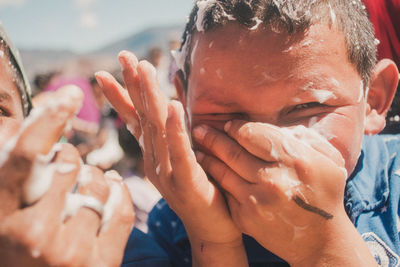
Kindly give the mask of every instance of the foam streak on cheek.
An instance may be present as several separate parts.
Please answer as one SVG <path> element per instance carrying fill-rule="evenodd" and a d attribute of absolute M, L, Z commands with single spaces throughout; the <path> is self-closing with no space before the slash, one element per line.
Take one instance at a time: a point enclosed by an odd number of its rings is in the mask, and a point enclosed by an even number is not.
<path fill-rule="evenodd" d="M 364 84 L 362 80 L 360 83 L 360 91 L 359 96 L 357 102 L 358 103 L 360 103 L 362 99 L 364 91 Z"/>

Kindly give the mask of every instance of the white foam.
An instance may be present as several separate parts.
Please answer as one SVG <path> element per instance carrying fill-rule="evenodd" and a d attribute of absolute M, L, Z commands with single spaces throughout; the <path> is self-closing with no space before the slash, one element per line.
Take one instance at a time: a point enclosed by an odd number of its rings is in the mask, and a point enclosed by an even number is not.
<path fill-rule="evenodd" d="M 156 174 L 159 175 L 160 173 L 161 167 L 159 163 L 156 168 Z"/>
<path fill-rule="evenodd" d="M 336 15 L 330 3 L 327 5 L 329 5 L 330 15 L 331 23 L 334 24 L 336 23 Z"/>
<path fill-rule="evenodd" d="M 124 153 L 118 142 L 118 132 L 114 129 L 109 129 L 107 138 L 105 142 L 101 148 L 92 151 L 88 154 L 86 159 L 87 163 L 91 165 L 98 166 L 104 164 L 114 163 L 119 161 L 123 157 Z"/>
<path fill-rule="evenodd" d="M 144 141 L 144 139 L 143 134 L 141 135 L 140 136 L 138 142 L 144 153 L 145 150 Z"/>
<path fill-rule="evenodd" d="M 199 0 L 201 1 L 197 1 L 197 6 L 198 8 L 196 22 L 196 28 L 198 32 L 203 32 L 204 30 L 204 21 L 205 13 L 211 6 L 217 2 L 216 0 Z"/>
<path fill-rule="evenodd" d="M 32 204 L 41 198 L 49 189 L 51 185 L 53 178 L 55 172 L 58 165 L 53 163 L 49 164 L 54 157 L 57 152 L 61 150 L 61 146 L 57 143 L 47 155 L 38 155 L 35 160 L 32 169 L 31 173 L 29 177 L 25 183 L 23 187 L 23 199 L 26 204 Z"/>
<path fill-rule="evenodd" d="M 34 250 L 31 250 L 31 254 L 33 258 L 39 258 L 41 254 L 40 250 L 36 249 L 32 249 Z"/>
<path fill-rule="evenodd" d="M 4 51 L 2 50 L 0 50 L 0 58 L 3 58 L 4 56 Z"/>
<path fill-rule="evenodd" d="M 251 26 L 250 30 L 256 30 L 263 21 L 257 17 L 256 16 L 253 20 L 257 23 L 252 27 Z"/>
<path fill-rule="evenodd" d="M 93 180 L 93 176 L 91 171 L 91 167 L 90 167 L 87 165 L 81 165 L 80 172 L 79 172 L 77 180 L 78 184 L 84 186 L 91 182 Z"/>
<path fill-rule="evenodd" d="M 309 40 L 305 41 L 303 44 L 302 42 L 302 47 L 310 46 L 312 44 L 312 40 Z"/>
<path fill-rule="evenodd" d="M 186 77 L 185 66 L 184 68 L 187 54 L 187 48 L 188 44 L 190 41 L 191 36 L 187 36 L 187 38 L 184 44 L 183 45 L 181 50 L 172 50 L 171 53 L 172 56 L 178 69 L 182 71 L 184 73 L 184 77 Z"/>
<path fill-rule="evenodd" d="M 363 95 L 364 91 L 364 85 L 362 80 L 360 83 L 360 91 L 359 96 L 357 102 L 358 103 L 360 103 L 362 100 Z"/>
<path fill-rule="evenodd" d="M 314 97 L 316 98 L 319 103 L 324 103 L 329 100 L 331 99 L 335 99 L 337 98 L 335 94 L 333 92 L 326 90 L 322 90 L 310 89 L 309 91 L 313 93 Z"/>
<path fill-rule="evenodd" d="M 194 62 L 195 54 L 197 49 L 199 40 L 197 39 L 194 45 L 193 46 L 191 56 L 191 63 L 193 66 Z"/>
<path fill-rule="evenodd" d="M 104 212 L 102 218 L 102 228 L 106 227 L 107 224 L 111 219 L 113 215 L 114 211 L 118 205 L 122 200 L 122 193 L 123 195 L 121 184 L 118 182 L 113 181 L 109 181 L 110 189 L 110 191 L 109 196 L 105 205 L 104 206 Z"/>
<path fill-rule="evenodd" d="M 51 164 L 40 162 L 41 161 L 36 161 L 33 166 L 32 171 L 30 176 L 25 183 L 23 187 L 23 192 L 24 203 L 29 204 L 33 204 L 43 196 L 49 189 L 51 185 L 56 167 L 56 164 Z"/>
<path fill-rule="evenodd" d="M 66 174 L 71 172 L 75 170 L 77 166 L 75 164 L 69 163 L 58 163 L 56 167 L 56 171 L 61 174 Z"/>
<path fill-rule="evenodd" d="M 74 216 L 78 213 L 79 209 L 83 207 L 88 206 L 90 207 L 93 202 L 94 197 L 73 193 L 67 193 L 66 195 L 66 199 L 64 209 L 61 215 L 62 217 L 62 221 L 69 217 Z"/>

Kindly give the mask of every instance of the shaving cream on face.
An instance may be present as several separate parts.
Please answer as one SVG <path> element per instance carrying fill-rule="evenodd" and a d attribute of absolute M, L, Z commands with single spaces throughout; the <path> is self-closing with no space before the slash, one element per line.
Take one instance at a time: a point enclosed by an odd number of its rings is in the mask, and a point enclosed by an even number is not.
<path fill-rule="evenodd" d="M 360 83 L 360 91 L 359 96 L 357 102 L 358 103 L 359 103 L 363 100 L 362 99 L 364 91 L 364 84 L 362 80 Z"/>
<path fill-rule="evenodd" d="M 330 17 L 332 25 L 334 25 L 336 22 L 336 15 L 330 3 L 329 4 Z"/>
<path fill-rule="evenodd" d="M 192 66 L 194 63 L 194 58 L 198 45 L 199 41 L 198 38 L 193 46 L 191 54 L 191 58 L 190 58 Z"/>
<path fill-rule="evenodd" d="M 333 92 L 326 90 L 322 90 L 310 89 L 309 91 L 312 93 L 319 103 L 324 103 L 329 100 L 331 99 L 335 99 L 337 98 L 335 94 Z"/>

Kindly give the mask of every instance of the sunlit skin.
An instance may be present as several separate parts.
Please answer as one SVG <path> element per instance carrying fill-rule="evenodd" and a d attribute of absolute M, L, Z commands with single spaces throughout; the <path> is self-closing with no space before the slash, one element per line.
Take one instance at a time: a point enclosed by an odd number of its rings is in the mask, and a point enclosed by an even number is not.
<path fill-rule="evenodd" d="M 182 120 L 183 110 L 176 102 L 168 103 L 159 90 L 154 70 L 148 62 L 138 60 L 131 52 L 123 51 L 119 56 L 127 91 L 122 88 L 110 74 L 100 71 L 96 76 L 107 97 L 128 125 L 143 149 L 146 174 L 183 222 L 190 239 L 194 266 L 246 266 L 247 261 L 241 241 L 241 233 L 249 234 L 267 249 L 288 261 L 293 266 L 375 266 L 376 264 L 367 247 L 344 211 L 343 200 L 345 181 L 356 165 L 360 152 L 363 133 L 376 134 L 384 127 L 384 116 L 390 105 L 397 83 L 397 70 L 391 61 L 380 62 L 375 69 L 370 84 L 370 96 L 365 100 L 360 76 L 347 57 L 344 37 L 335 28 L 320 24 L 314 25 L 303 35 L 288 37 L 285 33 L 277 34 L 261 27 L 256 31 L 248 31 L 232 21 L 227 25 L 205 33 L 195 33 L 192 40 L 191 68 L 188 78 L 188 88 L 183 87 L 183 83 L 177 76 L 175 83 L 189 120 L 196 151 L 196 161 Z M 297 137 L 288 137 L 283 129 L 302 130 L 307 138 L 307 142 Z M 306 131 L 310 126 L 324 137 Z M 205 173 L 214 178 L 214 182 L 209 181 Z M 222 194 L 227 202 L 221 201 Z"/>
<path fill-rule="evenodd" d="M 119 266 L 122 260 L 125 245 L 132 227 L 134 214 L 128 190 L 124 187 L 118 174 L 114 173 L 109 177 L 95 167 L 87 167 L 90 178 L 86 184 L 79 186 L 77 193 L 94 197 L 104 205 L 109 197 L 110 186 L 114 184 L 121 189 L 120 199 L 107 225 L 107 229 L 102 228 L 101 216 L 90 208 L 80 208 L 76 214 L 62 220 L 66 205 L 66 195 L 71 192 L 78 182 L 80 168 L 84 166 L 78 151 L 71 145 L 63 144 L 48 165 L 42 165 L 40 171 L 51 164 L 68 165 L 73 167 L 67 172 L 55 171 L 49 189 L 35 203 L 26 203 L 25 196 L 28 182 L 32 176 L 32 169 L 39 155 L 47 155 L 53 146 L 59 141 L 68 121 L 73 118 L 81 106 L 83 95 L 80 89 L 67 87 L 48 95 L 47 102 L 43 104 L 44 112 L 34 115 L 35 119 L 29 118 L 30 122 L 22 126 L 24 118 L 20 94 L 14 81 L 14 76 L 5 55 L 0 60 L 0 206 L 0 257 L 4 266 Z"/>
<path fill-rule="evenodd" d="M 332 139 L 329 140 L 341 153 L 345 160 L 348 173 L 352 172 L 359 156 L 364 127 L 365 101 L 359 101 L 361 79 L 354 66 L 348 61 L 343 35 L 326 26 L 318 25 L 311 27 L 304 36 L 296 36 L 291 39 L 285 34 L 277 34 L 267 30 L 249 31 L 232 24 L 221 29 L 204 34 L 196 34 L 193 43 L 198 42 L 191 68 L 187 98 L 187 105 L 192 115 L 193 126 L 200 124 L 207 124 L 221 129 L 227 121 L 234 119 L 268 123 L 281 127 L 300 125 L 308 127 L 312 118 L 318 122 L 315 126 Z M 306 88 L 310 89 L 331 91 L 335 96 L 320 104 L 314 93 Z M 301 107 L 300 104 L 309 104 L 309 107 Z M 241 45 L 240 39 L 247 40 Z"/>
<path fill-rule="evenodd" d="M 8 63 L 8 60 L 5 55 L 0 61 L 0 137 L 0 144 L 6 140 L 13 132 L 23 120 L 23 114 L 20 94 L 16 85 L 13 79 L 13 74 L 11 69 Z"/>

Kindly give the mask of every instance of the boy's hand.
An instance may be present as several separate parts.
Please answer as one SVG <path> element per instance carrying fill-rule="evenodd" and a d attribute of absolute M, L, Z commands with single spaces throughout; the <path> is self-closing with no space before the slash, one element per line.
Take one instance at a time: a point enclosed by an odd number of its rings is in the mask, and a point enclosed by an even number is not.
<path fill-rule="evenodd" d="M 120 53 L 119 59 L 123 70 L 123 75 L 129 96 L 110 74 L 103 72 L 97 72 L 96 77 L 106 96 L 117 110 L 139 143 L 143 152 L 146 175 L 157 188 L 177 215 L 182 219 L 192 244 L 193 257 L 195 263 L 197 253 L 205 255 L 213 252 L 215 248 L 227 246 L 231 248 L 238 247 L 243 251 L 241 233 L 234 224 L 231 218 L 223 196 L 220 192 L 207 178 L 205 173 L 197 162 L 195 155 L 191 148 L 189 137 L 185 130 L 184 111 L 181 104 L 176 101 L 168 104 L 166 99 L 162 94 L 159 88 L 154 67 L 146 61 L 138 62 L 136 58 L 132 53 L 124 51 Z"/>
<path fill-rule="evenodd" d="M 124 249 L 133 223 L 133 210 L 128 191 L 122 185 L 120 180 L 115 180 L 117 176 L 114 172 L 106 175 L 96 168 L 84 166 L 76 149 L 68 144 L 54 146 L 63 132 L 67 123 L 79 109 L 84 95 L 78 89 L 67 87 L 55 93 L 50 101 L 40 109 L 33 111 L 20 127 L 16 127 L 8 139 L 1 145 L 0 168 L 0 256 L 3 266 L 117 266 L 121 263 Z"/>
<path fill-rule="evenodd" d="M 300 126 L 290 129 L 282 129 L 268 124 L 239 121 L 232 121 L 225 125 L 226 134 L 206 126 L 200 126 L 194 129 L 195 140 L 210 153 L 206 154 L 200 153 L 198 159 L 205 171 L 210 174 L 225 191 L 232 216 L 235 222 L 243 232 L 253 237 L 266 248 L 294 265 L 304 262 L 310 266 L 318 253 L 335 253 L 330 241 L 339 238 L 338 233 L 357 234 L 347 217 L 343 205 L 344 188 L 347 177 L 342 156 L 332 145 L 316 133 Z"/>

